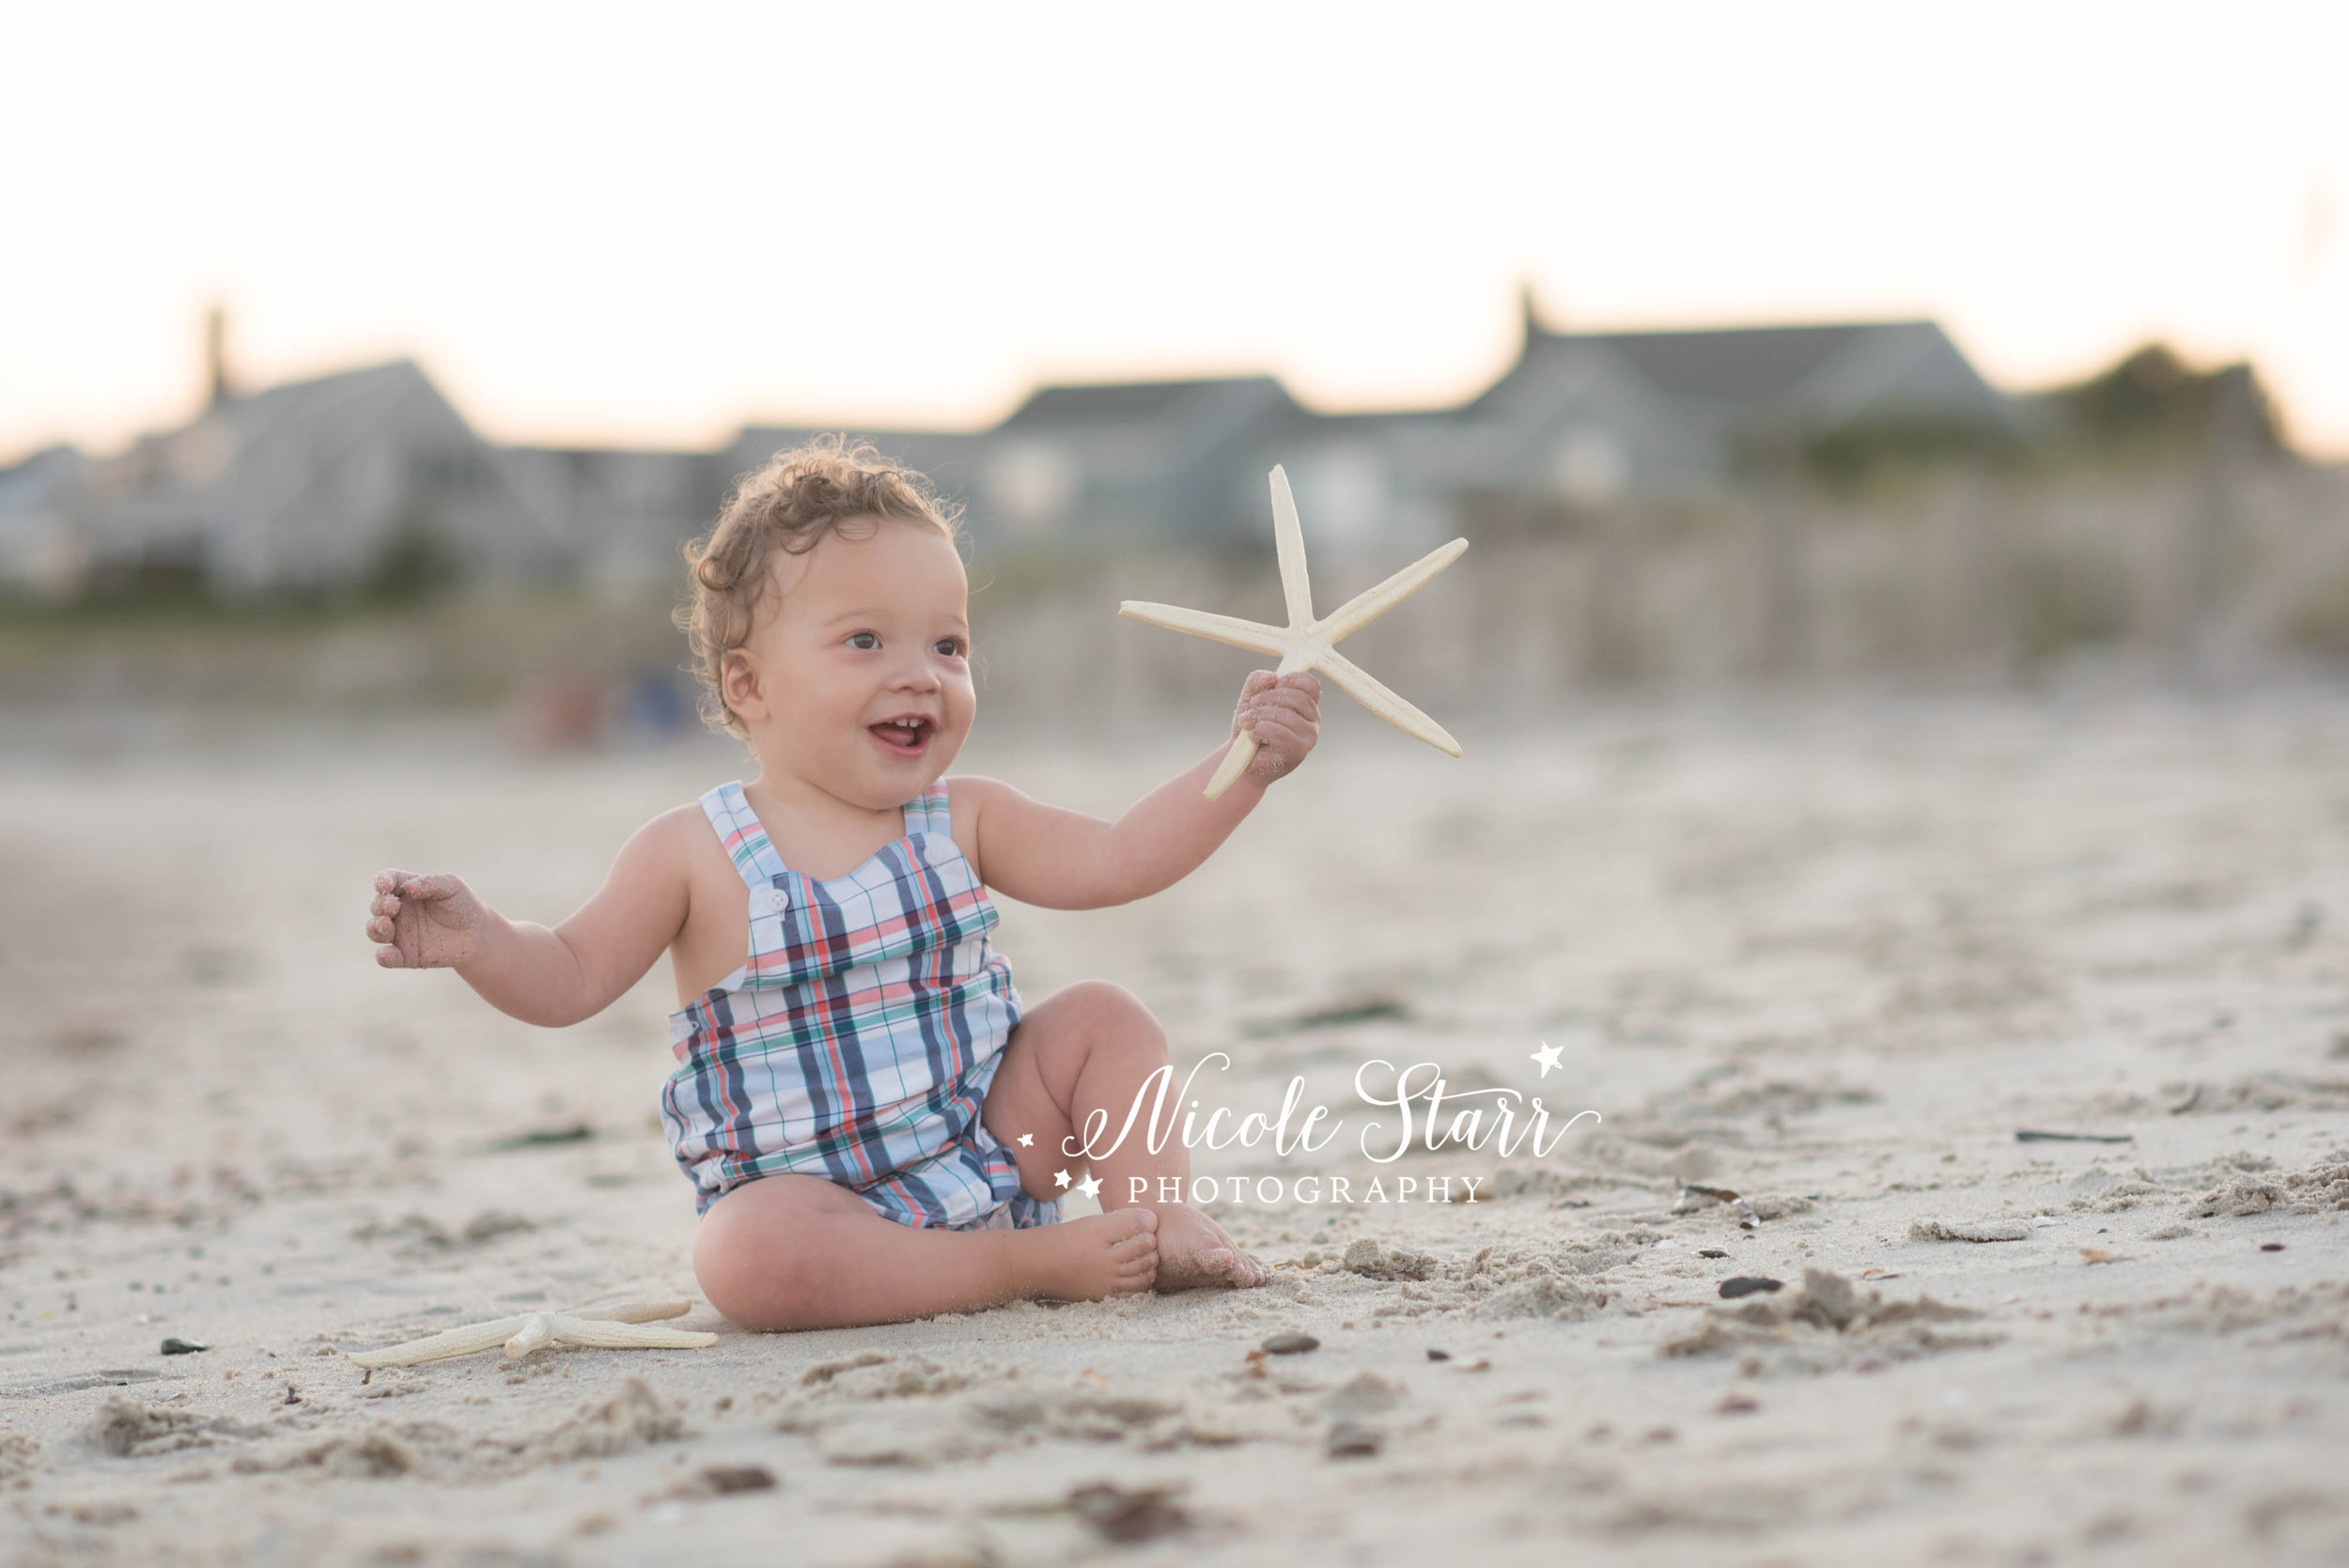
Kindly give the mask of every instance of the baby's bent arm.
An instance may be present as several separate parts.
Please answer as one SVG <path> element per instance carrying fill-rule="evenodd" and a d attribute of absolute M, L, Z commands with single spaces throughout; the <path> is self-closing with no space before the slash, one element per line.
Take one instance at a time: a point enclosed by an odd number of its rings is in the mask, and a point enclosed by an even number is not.
<path fill-rule="evenodd" d="M 510 921 L 485 908 L 479 952 L 457 970 L 486 1001 L 515 1017 L 546 1027 L 564 1027 L 598 1014 L 640 979 L 683 929 L 690 905 L 685 832 L 706 830 L 697 806 L 664 814 L 637 831 L 620 850 L 601 889 L 557 927 Z"/>
<path fill-rule="evenodd" d="M 1268 787 L 1264 781 L 1244 774 L 1215 800 L 1204 799 L 1204 790 L 1225 751 L 1221 744 L 1197 764 L 1137 801 L 1114 823 L 1036 801 L 1006 783 L 977 776 L 953 780 L 957 809 L 973 809 L 977 868 L 984 881 L 1011 898 L 1044 908 L 1077 909 L 1120 905 L 1164 890 L 1204 862 L 1256 804 Z"/>
<path fill-rule="evenodd" d="M 981 778 L 956 780 L 952 797 L 958 819 L 968 811 L 974 863 L 983 881 L 1011 897 L 1046 908 L 1092 908 L 1125 903 L 1159 892 L 1197 868 L 1255 806 L 1270 782 L 1294 768 L 1313 748 L 1318 736 L 1318 680 L 1310 673 L 1283 675 L 1261 670 L 1248 676 L 1233 719 L 1232 736 L 1247 731 L 1261 746 L 1253 762 L 1214 800 L 1204 793 L 1229 746 L 1221 746 L 1187 771 L 1145 796 L 1113 824 L 1036 802 L 1006 784 Z"/>

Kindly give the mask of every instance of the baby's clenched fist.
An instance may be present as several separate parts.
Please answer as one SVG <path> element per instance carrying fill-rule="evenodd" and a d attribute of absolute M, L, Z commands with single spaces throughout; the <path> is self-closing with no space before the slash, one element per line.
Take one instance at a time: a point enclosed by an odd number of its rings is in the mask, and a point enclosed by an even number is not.
<path fill-rule="evenodd" d="M 388 869 L 377 877 L 366 928 L 368 938 L 379 944 L 375 959 L 383 968 L 459 967 L 470 961 L 477 953 L 483 908 L 460 878 L 450 875 L 420 875 Z"/>
<path fill-rule="evenodd" d="M 1318 678 L 1309 672 L 1277 675 L 1271 671 L 1254 671 L 1246 679 L 1235 716 L 1232 735 L 1249 734 L 1260 749 L 1246 769 L 1249 776 L 1267 784 L 1295 769 L 1318 740 Z"/>

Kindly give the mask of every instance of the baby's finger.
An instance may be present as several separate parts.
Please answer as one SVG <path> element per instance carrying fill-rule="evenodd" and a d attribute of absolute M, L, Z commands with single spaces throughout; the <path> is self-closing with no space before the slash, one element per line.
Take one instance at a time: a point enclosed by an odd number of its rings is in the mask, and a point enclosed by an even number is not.
<path fill-rule="evenodd" d="M 1282 687 L 1267 691 L 1254 700 L 1253 706 L 1260 710 L 1278 710 L 1304 716 L 1317 713 L 1317 698 L 1312 693 L 1295 688 Z"/>
<path fill-rule="evenodd" d="M 457 879 L 444 874 L 412 877 L 400 891 L 409 898 L 422 902 L 437 902 L 454 895 L 459 886 Z"/>
<path fill-rule="evenodd" d="M 1313 741 L 1306 732 L 1277 718 L 1268 718 L 1252 726 L 1249 732 L 1261 747 L 1294 754 L 1310 749 Z"/>
<path fill-rule="evenodd" d="M 1244 681 L 1242 691 L 1243 698 L 1258 693 L 1274 685 L 1279 678 L 1273 671 L 1260 670 L 1250 673 Z"/>
<path fill-rule="evenodd" d="M 387 969 L 397 969 L 405 967 L 404 955 L 398 947 L 391 945 L 381 945 L 376 950 L 375 958 L 379 966 Z"/>
<path fill-rule="evenodd" d="M 1318 677 L 1313 671 L 1300 671 L 1278 676 L 1278 684 L 1285 689 L 1300 692 L 1316 701 L 1322 686 Z"/>
<path fill-rule="evenodd" d="M 403 882 L 411 879 L 413 875 L 396 868 L 388 868 L 379 873 L 374 882 L 375 890 L 380 893 L 393 893 Z"/>
<path fill-rule="evenodd" d="M 1293 732 L 1307 734 L 1316 733 L 1318 726 L 1317 716 L 1310 713 L 1300 713 L 1290 707 L 1267 704 L 1253 708 L 1243 717 L 1243 727 L 1251 733 L 1267 724 L 1278 724 Z"/>

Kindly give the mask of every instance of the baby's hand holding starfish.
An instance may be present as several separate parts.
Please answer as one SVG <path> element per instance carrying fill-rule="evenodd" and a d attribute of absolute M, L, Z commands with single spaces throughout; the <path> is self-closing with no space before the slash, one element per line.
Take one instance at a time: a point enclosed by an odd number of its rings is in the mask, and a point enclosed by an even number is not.
<path fill-rule="evenodd" d="M 1260 670 L 1248 675 L 1235 713 L 1232 735 L 1247 735 L 1260 748 L 1247 768 L 1248 776 L 1268 783 L 1286 775 L 1298 767 L 1318 740 L 1320 680 L 1309 671 L 1284 675 Z"/>

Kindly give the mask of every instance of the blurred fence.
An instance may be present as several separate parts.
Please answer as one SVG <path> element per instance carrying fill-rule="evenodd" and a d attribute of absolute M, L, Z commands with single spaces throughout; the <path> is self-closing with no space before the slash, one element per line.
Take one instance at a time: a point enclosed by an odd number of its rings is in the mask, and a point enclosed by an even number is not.
<path fill-rule="evenodd" d="M 1594 513 L 1493 497 L 1470 505 L 1468 555 L 1404 606 L 1347 642 L 1347 653 L 1418 703 L 1448 713 L 1532 711 L 1591 690 L 1691 691 L 1757 682 L 2017 684 L 2088 663 L 2122 667 L 2150 679 L 2232 680 L 2349 663 L 2349 472 L 2291 462 L 2018 479 L 1985 470 L 1944 472 L 1881 495 L 1838 500 L 1785 488 Z M 295 708 L 546 707 L 549 735 L 583 740 L 636 716 L 636 729 L 673 730 L 683 713 L 683 649 L 665 597 L 618 598 L 576 594 L 460 594 L 418 606 L 295 612 L 84 612 L 20 606 L 0 613 L 0 707 L 232 706 Z M 1148 598 L 1280 621 L 1280 595 L 1270 553 L 1216 556 L 1171 551 L 1113 557 L 1014 556 L 981 545 L 972 566 L 980 682 L 991 718 L 1087 722 L 1176 705 L 1226 701 L 1252 656 L 1119 619 L 1121 598 Z M 1324 610 L 1403 564 L 1407 549 L 1350 558 L 1308 541 Z M 588 718 L 599 699 L 614 726 Z"/>
<path fill-rule="evenodd" d="M 1524 709 L 1587 689 L 1698 690 L 1755 682 L 1876 681 L 1994 685 L 2030 681 L 2085 662 L 2121 665 L 2154 679 L 2237 679 L 2349 661 L 2349 474 L 2276 464 L 2169 477 L 2015 482 L 1980 471 L 1945 475 L 1892 497 L 1840 503 L 1766 490 L 1673 506 L 1575 515 L 1495 502 L 1469 525 L 1470 553 L 1406 605 L 1348 640 L 1347 653 L 1410 696 L 1452 710 Z M 1117 599 L 1137 597 L 1280 621 L 1278 586 L 1268 554 L 1242 561 L 1158 557 L 1021 576 L 1019 587 L 984 586 L 975 608 L 990 701 L 1022 710 L 1224 698 L 1251 656 L 1112 618 Z M 1315 603 L 1330 608 L 1403 561 L 1352 563 L 1334 571 L 1315 557 Z"/>

